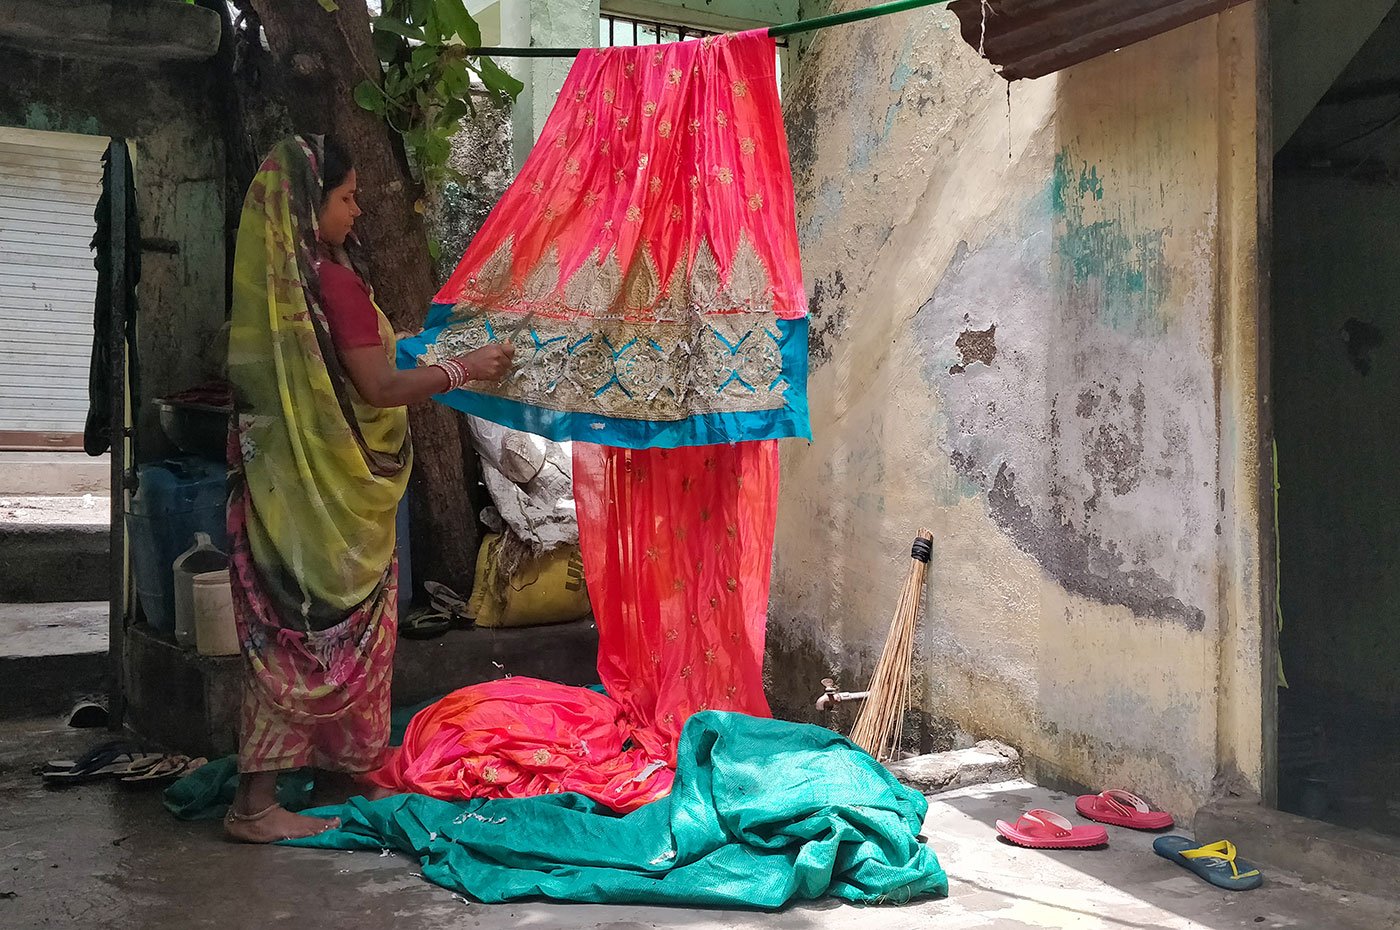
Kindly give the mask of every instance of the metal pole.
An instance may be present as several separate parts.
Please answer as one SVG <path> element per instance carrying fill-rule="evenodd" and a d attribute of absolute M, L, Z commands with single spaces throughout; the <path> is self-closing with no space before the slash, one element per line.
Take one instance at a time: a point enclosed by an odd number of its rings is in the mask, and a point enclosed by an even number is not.
<path fill-rule="evenodd" d="M 862 9 L 827 15 L 771 27 L 767 31 L 770 37 L 779 38 L 810 31 L 945 3 L 950 0 L 893 0 L 889 2 Z M 508 58 L 564 58 L 578 56 L 581 48 L 547 47 L 491 47 L 466 49 L 468 54 L 482 56 Z"/>
<path fill-rule="evenodd" d="M 111 371 L 110 450 L 111 467 L 110 480 L 109 603 L 109 726 L 120 728 L 124 714 L 124 663 L 127 577 L 125 523 L 127 428 L 127 375 L 126 330 L 127 250 L 135 245 L 126 241 L 128 199 L 133 193 L 127 189 L 128 150 L 124 139 L 116 138 L 109 145 L 108 167 L 110 179 L 108 194 L 111 307 L 108 334 Z"/>

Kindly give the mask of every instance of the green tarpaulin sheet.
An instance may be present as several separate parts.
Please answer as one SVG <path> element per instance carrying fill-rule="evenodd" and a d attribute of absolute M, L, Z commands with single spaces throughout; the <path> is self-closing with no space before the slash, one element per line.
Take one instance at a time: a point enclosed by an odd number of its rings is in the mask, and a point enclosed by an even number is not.
<path fill-rule="evenodd" d="M 947 880 L 933 850 L 918 837 L 928 803 L 840 735 L 824 728 L 711 711 L 692 716 L 681 738 L 673 794 L 622 817 L 578 795 L 458 802 L 408 795 L 370 802 L 362 798 L 314 813 L 341 817 L 342 828 L 286 845 L 344 850 L 398 850 L 420 860 L 423 877 L 475 900 L 490 903 L 542 897 L 567 901 L 761 908 L 775 909 L 791 901 L 831 896 L 858 903 L 902 903 L 919 896 L 947 894 Z"/>

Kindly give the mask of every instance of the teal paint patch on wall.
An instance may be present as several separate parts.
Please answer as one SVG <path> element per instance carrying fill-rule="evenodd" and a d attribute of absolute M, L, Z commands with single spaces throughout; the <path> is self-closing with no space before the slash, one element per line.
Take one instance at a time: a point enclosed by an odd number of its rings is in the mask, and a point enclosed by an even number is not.
<path fill-rule="evenodd" d="M 903 92 L 910 79 L 914 75 L 914 70 L 910 63 L 910 57 L 913 47 L 913 32 L 906 34 L 903 44 L 892 73 L 889 88 L 892 93 L 899 94 Z"/>
<path fill-rule="evenodd" d="M 1115 216 L 1087 222 L 1085 204 L 1105 200 L 1105 184 L 1096 167 L 1081 162 L 1077 167 L 1066 148 L 1057 153 L 1049 191 L 1050 208 L 1055 222 L 1055 260 L 1059 289 L 1072 306 L 1088 309 L 1111 328 L 1151 335 L 1164 333 L 1167 323 L 1162 311 L 1170 284 L 1165 252 L 1166 229 L 1137 230 L 1121 211 Z"/>
<path fill-rule="evenodd" d="M 887 90 L 883 90 L 876 82 L 876 67 L 882 55 L 875 45 L 871 34 L 866 32 L 858 42 L 858 68 L 853 77 L 851 101 L 856 104 L 856 109 L 866 114 L 864 125 L 855 124 L 847 161 L 847 169 L 854 172 L 867 172 L 875 155 L 889 138 L 904 104 L 904 90 L 915 72 L 909 63 L 912 50 L 912 36 L 907 35 L 890 74 Z M 877 114 L 880 99 L 888 99 L 881 119 Z"/>
<path fill-rule="evenodd" d="M 98 136 L 103 135 L 100 124 L 94 116 L 66 116 L 40 103 L 30 103 L 25 110 L 23 128 L 39 131 L 64 132 L 77 134 Z"/>

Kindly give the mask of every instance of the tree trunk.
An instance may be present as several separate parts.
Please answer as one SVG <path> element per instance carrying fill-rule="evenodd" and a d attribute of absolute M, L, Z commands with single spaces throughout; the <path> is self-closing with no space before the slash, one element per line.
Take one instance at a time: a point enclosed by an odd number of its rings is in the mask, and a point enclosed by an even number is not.
<path fill-rule="evenodd" d="M 339 0 L 339 11 L 327 12 L 317 0 L 254 0 L 272 52 L 282 65 L 283 95 L 298 131 L 331 134 L 346 148 L 356 169 L 363 215 L 355 225 L 377 301 L 397 329 L 420 329 L 435 288 L 423 221 L 416 208 L 422 192 L 411 176 L 400 140 L 381 118 L 357 106 L 352 90 L 363 80 L 381 81 L 382 72 L 373 48 L 370 17 L 364 0 Z M 466 596 L 471 590 L 479 536 L 459 430 L 460 415 L 440 405 L 427 402 L 410 409 L 416 463 L 411 487 L 414 579 L 440 581 Z"/>

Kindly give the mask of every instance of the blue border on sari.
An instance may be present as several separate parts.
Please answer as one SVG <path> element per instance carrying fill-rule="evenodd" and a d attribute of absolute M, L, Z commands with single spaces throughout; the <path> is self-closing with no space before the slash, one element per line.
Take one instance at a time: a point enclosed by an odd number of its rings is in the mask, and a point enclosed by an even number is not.
<path fill-rule="evenodd" d="M 463 389 L 434 396 L 434 400 L 454 409 L 507 427 L 539 435 L 556 442 L 575 441 L 625 448 L 673 448 L 788 438 L 811 439 L 807 392 L 809 319 L 778 320 L 782 363 L 780 379 L 787 382 L 783 408 L 746 412 L 700 414 L 678 421 L 646 421 L 548 409 L 513 400 Z M 453 305 L 434 303 L 424 333 L 398 342 L 397 367 L 408 370 L 418 366 L 417 359 L 451 322 Z"/>

